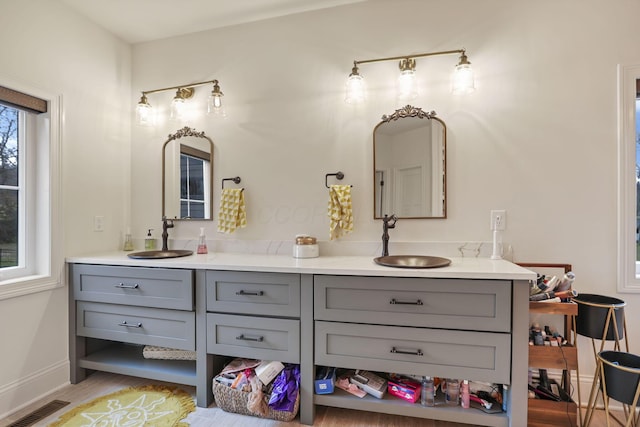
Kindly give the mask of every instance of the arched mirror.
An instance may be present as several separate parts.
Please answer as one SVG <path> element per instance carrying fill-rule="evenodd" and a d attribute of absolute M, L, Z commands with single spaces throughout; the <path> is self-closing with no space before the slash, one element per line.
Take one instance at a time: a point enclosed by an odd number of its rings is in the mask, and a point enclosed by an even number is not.
<path fill-rule="evenodd" d="M 434 111 L 426 112 L 419 108 L 408 105 L 390 115 L 384 115 L 373 131 L 374 157 L 374 219 L 394 214 L 399 218 L 446 218 L 446 124 L 436 116 Z"/>
<path fill-rule="evenodd" d="M 213 141 L 203 132 L 197 132 L 189 127 L 185 127 L 170 135 L 163 146 L 162 164 L 162 198 L 163 210 L 162 215 L 169 219 L 212 220 L 213 216 Z"/>

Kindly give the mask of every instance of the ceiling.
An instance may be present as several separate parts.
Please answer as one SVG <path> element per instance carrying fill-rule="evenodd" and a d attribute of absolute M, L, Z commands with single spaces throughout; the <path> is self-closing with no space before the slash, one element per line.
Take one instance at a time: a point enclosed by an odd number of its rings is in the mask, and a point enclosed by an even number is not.
<path fill-rule="evenodd" d="M 132 44 L 176 36 L 222 27 L 272 18 L 292 14 L 360 2 L 364 0 L 160 0 L 56 0 L 75 10 L 125 41 Z"/>

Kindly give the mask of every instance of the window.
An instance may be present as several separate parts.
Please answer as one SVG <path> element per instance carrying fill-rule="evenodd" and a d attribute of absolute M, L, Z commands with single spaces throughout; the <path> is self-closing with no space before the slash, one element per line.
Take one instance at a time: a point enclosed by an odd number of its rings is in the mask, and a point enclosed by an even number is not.
<path fill-rule="evenodd" d="M 25 113 L 15 108 L 0 104 L 0 269 L 15 267 L 24 262 L 24 256 L 19 256 L 19 249 L 23 249 L 19 244 L 20 236 L 24 234 L 24 220 L 18 220 L 24 210 L 23 192 L 20 187 L 24 184 L 24 158 L 24 132 L 21 128 L 25 122 Z"/>
<path fill-rule="evenodd" d="M 618 185 L 619 189 L 618 260 L 618 292 L 640 292 L 640 65 L 619 66 L 619 130 L 618 134 L 619 172 Z"/>
<path fill-rule="evenodd" d="M 60 246 L 60 228 L 58 210 L 59 178 L 58 157 L 59 140 L 58 135 L 59 101 L 50 96 L 49 101 L 0 86 L 0 299 L 8 298 L 60 286 L 63 261 Z"/>

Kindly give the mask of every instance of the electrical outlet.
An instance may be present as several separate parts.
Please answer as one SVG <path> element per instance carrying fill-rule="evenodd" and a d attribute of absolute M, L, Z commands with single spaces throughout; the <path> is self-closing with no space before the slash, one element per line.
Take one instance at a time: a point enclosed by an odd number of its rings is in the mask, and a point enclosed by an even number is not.
<path fill-rule="evenodd" d="M 501 231 L 506 229 L 506 210 L 491 210 L 490 217 L 490 230 L 496 230 Z"/>
<path fill-rule="evenodd" d="M 94 215 L 94 232 L 100 232 L 104 231 L 104 216 L 100 215 L 96 215 L 95 217 Z"/>

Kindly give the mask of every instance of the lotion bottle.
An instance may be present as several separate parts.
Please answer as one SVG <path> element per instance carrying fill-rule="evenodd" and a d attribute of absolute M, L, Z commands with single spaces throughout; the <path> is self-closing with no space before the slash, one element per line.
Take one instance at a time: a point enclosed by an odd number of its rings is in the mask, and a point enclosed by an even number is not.
<path fill-rule="evenodd" d="M 206 241 L 206 237 L 204 232 L 204 228 L 200 228 L 200 232 L 199 241 L 197 249 L 197 254 L 207 254 L 208 252 Z"/>
<path fill-rule="evenodd" d="M 156 248 L 156 239 L 152 237 L 151 230 L 153 229 L 148 229 L 148 233 L 145 239 L 145 250 L 155 250 Z"/>
<path fill-rule="evenodd" d="M 466 409 L 470 407 L 470 392 L 468 380 L 463 380 L 461 387 L 461 406 Z"/>

